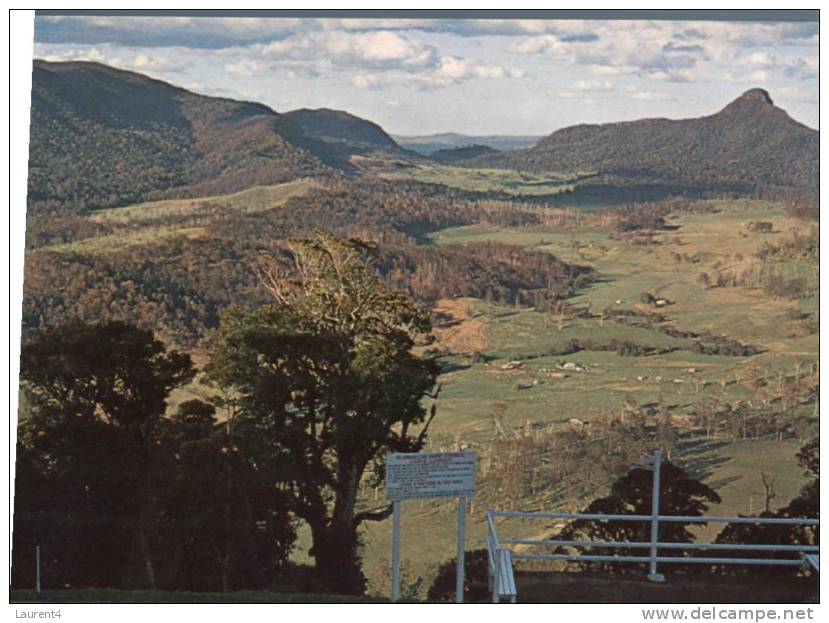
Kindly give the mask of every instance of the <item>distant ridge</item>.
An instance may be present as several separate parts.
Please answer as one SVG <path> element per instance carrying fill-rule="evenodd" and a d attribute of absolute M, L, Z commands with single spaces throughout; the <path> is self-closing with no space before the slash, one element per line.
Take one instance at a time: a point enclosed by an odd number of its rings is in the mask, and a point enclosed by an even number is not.
<path fill-rule="evenodd" d="M 467 135 L 455 133 L 438 133 L 438 134 L 418 136 L 392 135 L 398 144 L 405 148 L 419 153 L 423 155 L 429 155 L 440 150 L 447 150 L 464 147 L 482 146 L 497 150 L 505 150 L 523 148 L 530 146 L 538 140 L 540 136 L 518 135 L 495 135 L 485 136 Z"/>
<path fill-rule="evenodd" d="M 285 113 L 281 116 L 294 126 L 294 131 L 288 130 L 288 135 L 294 143 L 310 152 L 322 161 L 332 166 L 350 170 L 349 158 L 353 155 L 363 155 L 375 153 L 385 153 L 396 156 L 413 155 L 402 148 L 378 124 L 361 118 L 344 111 L 323 108 L 319 109 L 299 109 Z"/>
<path fill-rule="evenodd" d="M 429 154 L 429 158 L 442 164 L 450 164 L 489 154 L 497 153 L 497 151 L 491 147 L 483 145 L 470 145 L 461 147 L 442 149 Z"/>
<path fill-rule="evenodd" d="M 74 209 L 109 207 L 155 198 L 197 196 L 238 191 L 254 185 L 279 183 L 305 176 L 326 177 L 337 173 L 315 156 L 292 144 L 285 136 L 283 117 L 264 105 L 200 95 L 142 75 L 95 63 L 82 62 L 54 63 L 35 60 L 33 70 L 29 178 L 29 208 L 43 212 L 59 207 Z"/>
<path fill-rule="evenodd" d="M 201 95 L 146 76 L 91 62 L 54 63 L 36 60 L 33 67 L 28 200 L 30 215 L 47 217 L 56 211 L 76 213 L 156 199 L 204 196 L 236 192 L 257 185 L 276 184 L 300 178 L 331 179 L 360 174 L 351 157 L 370 155 L 413 161 L 429 151 L 437 162 L 473 167 L 506 168 L 535 172 L 576 173 L 587 179 L 598 196 L 615 189 L 653 189 L 663 193 L 729 192 L 749 195 L 768 188 L 815 195 L 818 188 L 819 133 L 793 120 L 763 89 L 750 89 L 713 115 L 685 120 L 654 119 L 564 128 L 542 138 L 497 136 L 475 137 L 451 133 L 422 137 L 397 137 L 403 146 L 377 124 L 344 111 L 325 109 L 302 109 L 280 114 L 262 104 Z"/>
<path fill-rule="evenodd" d="M 792 119 L 786 112 L 775 105 L 767 91 L 757 88 L 747 91 L 712 116 L 684 120 L 650 119 L 597 125 L 585 124 L 563 128 L 543 138 L 530 148 L 488 155 L 466 161 L 468 166 L 488 166 L 541 172 L 554 171 L 593 171 L 608 183 L 625 185 L 654 184 L 674 185 L 679 189 L 704 189 L 750 192 L 763 188 L 786 188 L 816 195 L 818 184 L 819 133 Z"/>
<path fill-rule="evenodd" d="M 381 152 L 399 156 L 407 154 L 380 126 L 342 111 L 305 109 L 280 114 L 261 104 L 201 95 L 146 76 L 91 62 L 55 63 L 35 60 L 33 70 L 29 172 L 29 206 L 32 213 L 47 213 L 54 210 L 80 211 L 172 197 L 194 197 L 235 192 L 257 185 L 276 184 L 304 177 L 332 178 L 355 171 L 348 161 L 351 155 Z"/>

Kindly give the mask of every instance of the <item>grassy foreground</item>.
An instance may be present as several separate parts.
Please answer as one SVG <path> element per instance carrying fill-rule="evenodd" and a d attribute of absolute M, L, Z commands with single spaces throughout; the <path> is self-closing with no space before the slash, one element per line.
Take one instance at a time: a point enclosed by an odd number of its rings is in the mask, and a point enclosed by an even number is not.
<path fill-rule="evenodd" d="M 278 603 L 282 604 L 305 603 L 388 603 L 386 599 L 343 595 L 295 593 L 282 593 L 266 591 L 241 591 L 226 593 L 214 592 L 166 591 L 139 591 L 112 589 L 70 589 L 43 591 L 39 596 L 35 591 L 15 590 L 10 591 L 10 603 L 195 603 Z"/>
<path fill-rule="evenodd" d="M 801 577 L 780 578 L 756 576 L 722 578 L 716 577 L 672 575 L 665 583 L 655 584 L 642 577 L 625 577 L 586 573 L 546 573 L 517 571 L 518 603 L 690 603 L 694 604 L 803 603 L 819 603 L 818 583 L 815 578 Z M 39 596 L 33 591 L 12 590 L 9 603 L 160 603 L 165 604 L 194 603 L 350 604 L 389 603 L 389 599 L 310 593 L 280 593 L 265 591 L 241 591 L 228 593 L 172 591 L 135 591 L 111 589 L 46 590 Z"/>
<path fill-rule="evenodd" d="M 626 577 L 589 574 L 519 572 L 516 577 L 519 603 L 652 603 L 725 604 L 778 603 L 820 603 L 817 578 L 798 577 L 782 578 L 755 576 L 733 577 L 668 575 L 666 583 L 653 583 L 642 577 Z"/>

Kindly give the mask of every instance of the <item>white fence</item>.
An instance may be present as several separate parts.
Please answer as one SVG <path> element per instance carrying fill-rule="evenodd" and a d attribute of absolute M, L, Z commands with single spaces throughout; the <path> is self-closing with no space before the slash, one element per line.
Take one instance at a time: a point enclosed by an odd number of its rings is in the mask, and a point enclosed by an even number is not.
<path fill-rule="evenodd" d="M 489 555 L 490 584 L 493 602 L 500 602 L 503 596 L 515 601 L 513 570 L 502 568 L 514 559 L 570 561 L 630 562 L 650 564 L 648 578 L 658 582 L 663 579 L 657 572 L 659 563 L 679 563 L 688 564 L 805 566 L 804 556 L 819 553 L 818 545 L 736 544 L 658 542 L 659 525 L 663 523 L 706 524 L 716 523 L 733 524 L 819 526 L 819 520 L 814 519 L 645 515 L 579 514 L 487 511 L 487 544 Z M 496 531 L 497 518 L 519 518 L 533 520 L 580 520 L 645 522 L 651 525 L 651 542 L 620 542 L 518 538 L 500 539 Z M 513 550 L 514 545 L 582 548 L 586 547 L 648 549 L 647 556 L 538 553 Z M 681 550 L 767 552 L 785 552 L 798 555 L 787 558 L 753 558 L 698 556 L 661 555 L 659 550 Z M 501 554 L 502 550 L 510 551 L 508 557 Z"/>

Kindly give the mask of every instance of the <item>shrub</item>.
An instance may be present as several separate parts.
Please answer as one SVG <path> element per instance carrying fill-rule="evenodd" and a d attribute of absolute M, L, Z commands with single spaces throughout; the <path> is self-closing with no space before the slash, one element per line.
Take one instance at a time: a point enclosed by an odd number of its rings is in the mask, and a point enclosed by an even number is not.
<path fill-rule="evenodd" d="M 488 582 L 488 554 L 486 549 L 465 551 L 464 602 L 486 602 L 489 595 Z M 455 600 L 457 558 L 454 558 L 441 564 L 436 577 L 427 595 L 429 601 L 447 602 Z"/>

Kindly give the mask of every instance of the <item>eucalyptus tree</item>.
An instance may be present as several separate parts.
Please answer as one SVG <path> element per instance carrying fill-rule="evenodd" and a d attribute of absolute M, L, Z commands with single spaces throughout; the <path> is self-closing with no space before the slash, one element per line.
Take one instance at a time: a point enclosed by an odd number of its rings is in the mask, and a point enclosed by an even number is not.
<path fill-rule="evenodd" d="M 358 503 L 358 486 L 367 469 L 380 475 L 386 452 L 421 450 L 436 408 L 425 404 L 424 397 L 433 396 L 438 369 L 435 359 L 414 355 L 413 346 L 431 333 L 431 314 L 401 292 L 388 289 L 373 268 L 374 246 L 361 240 L 342 240 L 319 230 L 309 239 L 289 241 L 287 253 L 262 259 L 259 265 L 260 280 L 272 303 L 255 309 L 232 308 L 224 317 L 212 363 L 212 377 L 234 397 L 234 428 L 248 441 L 247 452 L 289 492 L 292 511 L 310 526 L 317 572 L 329 590 L 358 594 L 366 588 L 359 557 L 359 529 L 363 522 L 383 520 L 390 515 L 390 505 L 366 509 Z"/>

